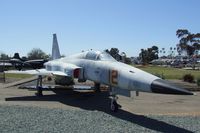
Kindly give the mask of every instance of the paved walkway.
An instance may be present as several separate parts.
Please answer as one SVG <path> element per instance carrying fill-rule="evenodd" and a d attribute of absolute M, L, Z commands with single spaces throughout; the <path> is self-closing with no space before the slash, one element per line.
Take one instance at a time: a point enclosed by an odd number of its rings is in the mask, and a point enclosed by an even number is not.
<path fill-rule="evenodd" d="M 1 83 L 0 86 L 1 84 L 0 88 L 6 88 L 19 85 L 29 82 L 36 80 L 37 80 L 37 76 L 33 76 L 33 77 L 23 79 L 13 82 L 6 84 Z"/>
<path fill-rule="evenodd" d="M 25 89 L 20 89 L 15 86 L 8 88 L 0 88 L 0 104 L 7 105 L 16 105 L 31 106 L 35 106 L 45 108 L 58 108 L 74 110 L 74 109 L 78 110 L 82 109 L 87 110 L 96 110 L 106 112 L 108 112 L 110 107 L 109 106 L 110 101 L 109 96 L 107 90 L 100 93 L 89 92 L 79 93 L 81 92 L 76 92 L 62 88 L 62 89 L 57 88 L 51 90 L 47 90 L 43 92 L 44 96 L 42 97 L 36 97 L 35 94 L 36 91 Z M 119 96 L 118 102 L 122 107 L 121 109 L 131 113 L 138 114 L 174 115 L 190 115 L 194 116 L 196 115 L 200 116 L 200 92 L 195 92 L 198 94 L 193 96 L 183 95 L 165 95 L 149 93 L 141 93 L 137 98 L 133 92 L 131 98 Z"/>

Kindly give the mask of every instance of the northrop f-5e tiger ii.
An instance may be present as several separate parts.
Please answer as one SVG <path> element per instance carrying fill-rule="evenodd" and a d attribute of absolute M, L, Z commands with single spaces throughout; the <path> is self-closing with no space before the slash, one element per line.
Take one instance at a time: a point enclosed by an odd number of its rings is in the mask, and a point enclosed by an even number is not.
<path fill-rule="evenodd" d="M 130 92 L 133 91 L 140 92 L 138 91 L 145 92 L 166 94 L 189 95 L 193 95 L 193 93 L 181 88 L 172 85 L 166 81 L 158 77 L 134 67 L 115 60 L 112 56 L 105 52 L 95 51 L 91 50 L 83 52 L 73 55 L 67 57 L 61 58 L 58 44 L 56 34 L 53 34 L 52 60 L 45 63 L 45 69 L 29 70 L 25 71 L 21 71 L 21 73 L 35 74 L 39 75 L 38 77 L 37 90 L 38 90 L 37 94 L 42 96 L 42 76 L 50 74 L 57 76 L 65 77 L 66 80 L 71 80 L 78 79 L 79 82 L 84 82 L 87 80 L 93 81 L 97 90 L 100 88 L 100 84 L 104 84 L 110 87 L 111 101 L 110 107 L 111 111 L 117 111 L 119 106 L 117 103 L 117 96 L 115 96 L 119 94 L 121 95 L 130 96 Z"/>

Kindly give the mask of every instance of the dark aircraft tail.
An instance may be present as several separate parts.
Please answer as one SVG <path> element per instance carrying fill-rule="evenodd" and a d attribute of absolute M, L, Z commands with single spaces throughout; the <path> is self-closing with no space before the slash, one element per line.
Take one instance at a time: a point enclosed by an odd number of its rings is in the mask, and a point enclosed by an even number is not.
<path fill-rule="evenodd" d="M 19 53 L 15 53 L 13 57 L 13 59 L 17 59 L 22 60 L 19 55 Z"/>

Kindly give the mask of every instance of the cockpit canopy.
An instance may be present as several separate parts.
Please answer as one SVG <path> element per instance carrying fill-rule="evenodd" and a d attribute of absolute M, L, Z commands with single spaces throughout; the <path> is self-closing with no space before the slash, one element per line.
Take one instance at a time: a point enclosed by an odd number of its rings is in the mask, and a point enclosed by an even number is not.
<path fill-rule="evenodd" d="M 82 52 L 82 53 L 70 56 L 69 58 L 74 58 L 85 59 L 99 61 L 97 60 L 104 61 L 116 61 L 111 55 L 106 52 L 94 51 L 91 50 L 91 51 Z"/>
<path fill-rule="evenodd" d="M 111 55 L 106 52 L 102 52 L 97 56 L 97 60 L 108 61 L 116 61 Z"/>

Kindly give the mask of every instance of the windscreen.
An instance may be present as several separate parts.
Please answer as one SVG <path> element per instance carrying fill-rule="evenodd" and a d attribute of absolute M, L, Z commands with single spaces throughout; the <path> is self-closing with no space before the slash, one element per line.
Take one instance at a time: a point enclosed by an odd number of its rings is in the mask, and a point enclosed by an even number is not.
<path fill-rule="evenodd" d="M 104 61 L 116 61 L 111 55 L 105 52 L 103 52 L 99 54 L 98 59 Z"/>

